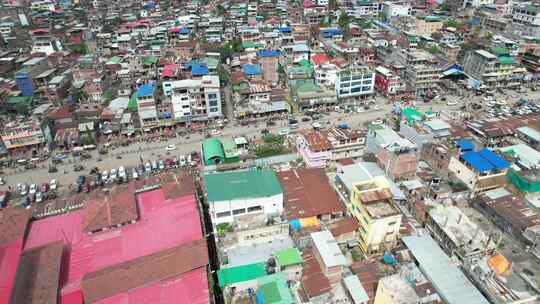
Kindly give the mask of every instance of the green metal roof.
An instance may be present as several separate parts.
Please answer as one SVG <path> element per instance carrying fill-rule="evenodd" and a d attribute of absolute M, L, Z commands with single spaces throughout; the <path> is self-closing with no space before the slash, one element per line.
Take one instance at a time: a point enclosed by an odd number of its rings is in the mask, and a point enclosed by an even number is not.
<path fill-rule="evenodd" d="M 283 192 L 282 188 L 274 172 L 270 170 L 251 170 L 245 171 L 228 172 L 208 174 L 204 176 L 204 182 L 208 201 L 225 201 L 243 198 L 248 198 L 267 197 L 279 194 Z"/>
<path fill-rule="evenodd" d="M 500 56 L 497 58 L 499 62 L 500 63 L 504 65 L 507 64 L 514 64 L 515 62 L 513 58 L 509 56 Z"/>
<path fill-rule="evenodd" d="M 279 272 L 274 274 L 261 277 L 257 279 L 259 287 L 257 291 L 257 298 L 262 297 L 262 303 L 267 304 L 291 304 L 295 303 L 292 296 L 291 292 L 288 286 L 284 274 L 281 272 Z"/>
<path fill-rule="evenodd" d="M 138 110 L 137 109 L 137 101 L 138 93 L 136 92 L 134 92 L 131 97 L 128 103 L 128 109 L 132 111 Z"/>
<path fill-rule="evenodd" d="M 302 66 L 312 68 L 313 66 L 311 62 L 305 59 L 300 60 L 298 63 L 301 67 Z"/>
<path fill-rule="evenodd" d="M 264 263 L 253 263 L 255 264 L 250 264 L 227 268 L 219 269 L 217 273 L 219 286 L 222 287 L 233 284 L 246 281 L 253 280 L 266 275 Z"/>
<path fill-rule="evenodd" d="M 13 105 L 18 104 L 25 104 L 28 106 L 32 105 L 33 99 L 31 96 L 12 96 L 7 98 L 6 103 L 13 104 Z"/>
<path fill-rule="evenodd" d="M 492 48 L 491 51 L 491 52 L 497 55 L 508 55 L 510 53 L 509 49 L 500 47 L 496 48 Z"/>
<path fill-rule="evenodd" d="M 314 83 L 307 82 L 297 87 L 297 92 L 303 93 L 312 92 L 316 92 L 322 90 L 322 88 Z"/>
<path fill-rule="evenodd" d="M 411 107 L 404 108 L 402 114 L 407 117 L 407 120 L 412 120 L 417 119 L 415 120 L 420 120 L 423 118 L 423 114 Z"/>
<path fill-rule="evenodd" d="M 225 157 L 228 158 L 239 156 L 235 154 L 237 153 L 236 145 L 233 139 L 229 138 L 225 138 L 227 139 L 222 139 L 221 141 L 223 148 Z"/>
<path fill-rule="evenodd" d="M 281 267 L 285 266 L 298 264 L 302 263 L 303 260 L 302 260 L 300 252 L 297 248 L 293 247 L 288 249 L 282 250 L 275 253 L 275 257 L 278 265 L 282 266 Z"/>
<path fill-rule="evenodd" d="M 115 57 L 112 57 L 108 60 L 106 64 L 117 64 L 121 62 L 122 61 L 122 57 L 118 56 L 113 56 Z"/>
<path fill-rule="evenodd" d="M 155 56 L 144 56 L 142 60 L 144 66 L 145 65 L 151 65 L 157 63 L 159 59 L 159 57 Z"/>
<path fill-rule="evenodd" d="M 219 139 L 215 138 L 207 138 L 202 144 L 202 145 L 205 163 L 206 162 L 212 158 L 218 157 L 224 160 L 225 156 L 222 145 Z"/>

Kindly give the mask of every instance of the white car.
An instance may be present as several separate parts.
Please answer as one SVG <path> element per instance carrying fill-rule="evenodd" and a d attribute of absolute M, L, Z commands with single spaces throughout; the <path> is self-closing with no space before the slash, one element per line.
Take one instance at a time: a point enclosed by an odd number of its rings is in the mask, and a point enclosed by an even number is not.
<path fill-rule="evenodd" d="M 37 192 L 36 194 L 36 198 L 35 198 L 37 203 L 41 203 L 43 200 L 43 194 L 41 192 Z"/>
<path fill-rule="evenodd" d="M 113 181 L 117 178 L 117 173 L 116 168 L 115 170 L 114 168 L 110 170 L 110 180 Z"/>
<path fill-rule="evenodd" d="M 289 134 L 289 130 L 285 129 L 281 130 L 278 132 L 278 135 L 285 136 Z"/>
<path fill-rule="evenodd" d="M 126 172 L 124 166 L 120 166 L 118 170 L 118 176 L 121 178 L 125 178 L 126 176 Z"/>
<path fill-rule="evenodd" d="M 456 101 L 448 101 L 447 104 L 449 106 L 453 106 L 458 105 L 458 102 Z"/>
<path fill-rule="evenodd" d="M 165 150 L 168 151 L 172 151 L 176 150 L 176 145 L 174 144 L 170 144 L 166 146 Z"/>
<path fill-rule="evenodd" d="M 49 186 L 50 190 L 54 191 L 55 189 L 56 191 L 58 187 L 58 183 L 56 179 L 52 179 L 49 184 Z"/>
<path fill-rule="evenodd" d="M 106 183 L 107 183 L 109 179 L 109 175 L 108 171 L 104 170 L 106 171 L 103 171 L 101 177 L 103 182 Z"/>
<path fill-rule="evenodd" d="M 138 174 L 136 170 L 134 169 L 133 168 L 132 177 L 135 181 L 136 180 L 138 179 Z"/>
<path fill-rule="evenodd" d="M 29 190 L 29 194 L 35 194 L 37 191 L 37 185 L 35 184 L 31 184 Z"/>
<path fill-rule="evenodd" d="M 220 135 L 221 133 L 221 131 L 216 129 L 214 129 L 210 131 L 210 135 L 215 136 Z"/>
<path fill-rule="evenodd" d="M 186 159 L 184 155 L 180 156 L 180 158 L 179 162 L 181 167 L 185 167 L 187 163 L 186 160 Z"/>

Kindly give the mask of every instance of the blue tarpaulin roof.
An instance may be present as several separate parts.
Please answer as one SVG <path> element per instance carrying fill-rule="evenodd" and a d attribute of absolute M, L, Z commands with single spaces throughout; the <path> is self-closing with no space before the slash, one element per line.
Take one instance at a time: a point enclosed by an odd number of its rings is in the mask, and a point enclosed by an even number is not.
<path fill-rule="evenodd" d="M 497 169 L 504 169 L 508 167 L 509 167 L 509 163 L 503 158 L 492 151 L 486 148 L 484 148 L 478 152 L 481 156 L 482 157 L 488 161 L 491 165 Z"/>
<path fill-rule="evenodd" d="M 336 35 L 342 35 L 342 31 L 340 29 L 336 29 L 332 28 L 330 29 L 323 29 L 322 31 L 324 39 L 325 38 L 330 38 Z"/>
<path fill-rule="evenodd" d="M 462 152 L 471 151 L 473 150 L 475 146 L 474 145 L 470 140 L 465 139 L 461 139 L 456 142 L 456 144 L 458 147 Z"/>
<path fill-rule="evenodd" d="M 396 260 L 390 251 L 386 251 L 383 256 L 383 262 L 388 265 L 392 265 L 392 266 L 397 264 L 397 262 Z"/>
<path fill-rule="evenodd" d="M 258 51 L 257 54 L 258 57 L 277 57 L 281 54 L 280 53 L 279 51 L 267 50 L 260 50 L 262 51 Z"/>
<path fill-rule="evenodd" d="M 292 229 L 295 230 L 299 230 L 301 229 L 301 225 L 299 220 L 298 219 L 294 219 L 290 221 L 289 222 L 289 223 Z"/>
<path fill-rule="evenodd" d="M 242 70 L 243 72 L 246 76 L 257 75 L 261 75 L 262 73 L 261 67 L 259 65 L 251 64 L 245 64 L 242 66 Z"/>
<path fill-rule="evenodd" d="M 291 32 L 291 28 L 289 27 L 280 27 L 278 30 L 283 33 L 287 33 Z"/>
<path fill-rule="evenodd" d="M 154 86 L 151 84 L 145 84 L 141 86 L 140 86 L 137 92 L 138 95 L 136 96 L 141 97 L 152 95 L 153 95 L 154 90 Z"/>
<path fill-rule="evenodd" d="M 189 34 L 190 32 L 190 30 L 186 28 L 183 28 L 179 30 L 178 33 L 183 34 Z"/>
<path fill-rule="evenodd" d="M 477 171 L 481 173 L 483 173 L 491 171 L 495 169 L 495 167 L 477 152 L 469 151 L 471 152 L 462 153 L 461 158 L 470 165 Z"/>
<path fill-rule="evenodd" d="M 192 63 L 191 68 L 192 75 L 198 76 L 202 75 L 206 75 L 209 74 L 209 71 L 207 66 L 206 65 L 198 64 L 193 64 Z"/>

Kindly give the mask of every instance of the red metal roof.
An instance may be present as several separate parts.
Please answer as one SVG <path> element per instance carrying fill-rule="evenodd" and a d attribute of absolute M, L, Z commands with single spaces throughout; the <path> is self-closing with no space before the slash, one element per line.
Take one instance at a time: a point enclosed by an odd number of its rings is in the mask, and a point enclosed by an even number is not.
<path fill-rule="evenodd" d="M 93 234 L 82 234 L 82 210 L 37 221 L 31 225 L 25 248 L 29 249 L 59 240 L 70 245 L 71 249 L 63 262 L 63 269 L 68 269 L 62 275 L 60 281 L 60 304 L 82 303 L 81 284 L 82 277 L 88 273 L 97 271 L 102 269 L 161 251 L 192 241 L 202 239 L 202 231 L 196 202 L 193 195 L 166 200 L 162 189 L 144 192 L 137 196 L 137 201 L 140 217 L 136 223 L 107 231 Z"/>
<path fill-rule="evenodd" d="M 325 215 L 345 211 L 345 207 L 340 201 L 337 195 L 330 185 L 327 177 L 323 169 L 312 169 L 298 168 L 287 171 L 282 171 L 277 174 L 284 191 L 284 208 L 287 219 L 295 219 L 321 215 Z"/>
<path fill-rule="evenodd" d="M 9 302 L 10 291 L 13 285 L 17 268 L 19 261 L 22 248 L 23 241 L 24 240 L 20 239 L 6 246 L 0 246 L 0 304 L 8 304 Z"/>

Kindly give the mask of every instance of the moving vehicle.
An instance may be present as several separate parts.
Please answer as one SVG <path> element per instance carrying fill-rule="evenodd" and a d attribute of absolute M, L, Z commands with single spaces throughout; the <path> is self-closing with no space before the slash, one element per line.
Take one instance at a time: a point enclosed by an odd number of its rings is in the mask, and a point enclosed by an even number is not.
<path fill-rule="evenodd" d="M 285 136 L 289 134 L 289 130 L 285 129 L 283 129 L 279 131 L 278 134 L 278 135 Z"/>
<path fill-rule="evenodd" d="M 221 134 L 221 131 L 216 129 L 214 129 L 210 131 L 210 135 L 212 136 L 216 136 Z"/>
<path fill-rule="evenodd" d="M 52 179 L 49 184 L 49 187 L 51 191 L 53 191 L 57 190 L 58 186 L 58 183 L 56 179 Z"/>
<path fill-rule="evenodd" d="M 166 146 L 165 150 L 167 151 L 171 151 L 176 150 L 176 145 L 174 144 L 170 144 Z"/>

